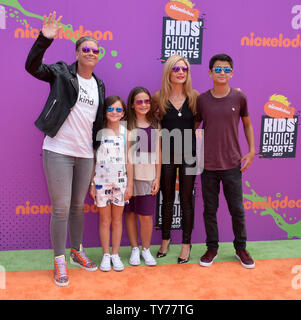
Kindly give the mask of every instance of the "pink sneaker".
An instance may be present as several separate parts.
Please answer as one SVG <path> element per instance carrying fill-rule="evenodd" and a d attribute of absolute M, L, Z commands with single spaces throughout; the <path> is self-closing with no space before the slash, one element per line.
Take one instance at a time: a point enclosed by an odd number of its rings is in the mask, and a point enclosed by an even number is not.
<path fill-rule="evenodd" d="M 66 256 L 62 255 L 54 258 L 54 281 L 56 285 L 61 286 L 67 286 L 69 283 L 69 279 L 67 275 L 67 264 L 65 261 L 65 257 Z"/>
<path fill-rule="evenodd" d="M 81 244 L 80 246 L 80 250 L 79 251 L 75 251 L 77 250 L 71 248 L 70 259 L 70 263 L 78 266 L 85 270 L 90 271 L 96 271 L 97 269 L 97 267 L 95 263 L 93 262 L 87 257 L 83 248 Z"/>

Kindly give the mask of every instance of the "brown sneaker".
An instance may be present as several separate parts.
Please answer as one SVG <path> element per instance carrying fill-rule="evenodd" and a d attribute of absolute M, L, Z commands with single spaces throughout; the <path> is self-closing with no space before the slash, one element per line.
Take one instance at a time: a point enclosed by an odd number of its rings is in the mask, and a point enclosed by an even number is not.
<path fill-rule="evenodd" d="M 206 267 L 207 267 L 211 266 L 213 262 L 217 257 L 217 250 L 209 249 L 208 248 L 206 252 L 200 259 L 200 265 Z"/>
<path fill-rule="evenodd" d="M 243 267 L 248 268 L 253 268 L 255 267 L 255 263 L 249 253 L 244 249 L 242 250 L 236 250 L 236 256 L 240 261 Z"/>

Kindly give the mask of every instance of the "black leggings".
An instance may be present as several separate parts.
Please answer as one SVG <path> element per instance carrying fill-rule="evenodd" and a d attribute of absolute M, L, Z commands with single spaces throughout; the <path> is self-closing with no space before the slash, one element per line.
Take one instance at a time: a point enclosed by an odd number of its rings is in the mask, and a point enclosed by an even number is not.
<path fill-rule="evenodd" d="M 182 227 L 183 231 L 182 238 L 182 244 L 191 244 L 191 235 L 194 222 L 194 211 L 192 202 L 193 198 L 193 191 L 195 178 L 195 174 L 191 175 L 191 169 L 196 165 L 189 165 L 185 164 L 163 164 L 161 172 L 161 189 L 163 197 L 162 210 L 162 240 L 170 240 L 170 231 L 172 223 L 175 196 L 176 178 L 177 168 L 179 168 L 179 187 L 180 203 L 182 214 Z M 185 172 L 187 168 L 189 171 Z"/>

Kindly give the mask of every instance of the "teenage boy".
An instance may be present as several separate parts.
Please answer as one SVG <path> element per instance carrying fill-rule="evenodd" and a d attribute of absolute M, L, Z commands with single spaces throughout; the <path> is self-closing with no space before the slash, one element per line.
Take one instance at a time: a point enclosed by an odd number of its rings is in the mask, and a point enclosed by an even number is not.
<path fill-rule="evenodd" d="M 232 219 L 232 227 L 235 238 L 233 242 L 236 252 L 236 256 L 244 267 L 249 268 L 254 268 L 255 264 L 249 253 L 246 250 L 246 234 L 245 217 L 242 198 L 242 172 L 246 171 L 252 163 L 255 153 L 253 127 L 249 116 L 246 96 L 239 90 L 234 89 L 229 87 L 229 81 L 233 75 L 233 61 L 227 54 L 219 54 L 212 57 L 209 64 L 209 75 L 213 81 L 213 88 L 200 95 L 197 100 L 196 128 L 203 122 L 204 136 L 204 170 L 201 176 L 203 201 L 204 205 L 204 220 L 207 239 L 206 240 L 207 250 L 200 260 L 200 266 L 210 266 L 217 256 L 219 239 L 217 221 L 216 215 L 219 204 L 220 181 L 222 184 L 224 193 Z M 240 118 L 242 119 L 244 131 L 249 148 L 249 152 L 242 158 L 238 135 L 238 129 Z"/>

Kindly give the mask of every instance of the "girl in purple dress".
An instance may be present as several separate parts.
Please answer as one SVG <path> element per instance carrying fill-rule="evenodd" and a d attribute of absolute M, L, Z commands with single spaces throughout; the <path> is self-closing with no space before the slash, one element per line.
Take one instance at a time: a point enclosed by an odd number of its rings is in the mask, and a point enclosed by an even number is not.
<path fill-rule="evenodd" d="M 128 99 L 128 128 L 131 132 L 130 137 L 134 168 L 134 183 L 133 196 L 130 200 L 129 204 L 125 207 L 125 219 L 127 232 L 132 248 L 131 256 L 129 262 L 132 265 L 140 265 L 140 250 L 138 246 L 138 231 L 137 216 L 140 223 L 140 236 L 142 244 L 142 256 L 146 265 L 153 266 L 157 264 L 149 249 L 150 248 L 153 226 L 153 215 L 156 209 L 156 196 L 160 187 L 161 161 L 161 150 L 159 140 L 159 131 L 160 129 L 158 121 L 154 116 L 151 101 L 151 96 L 148 90 L 142 87 L 135 87 L 130 93 Z"/>

